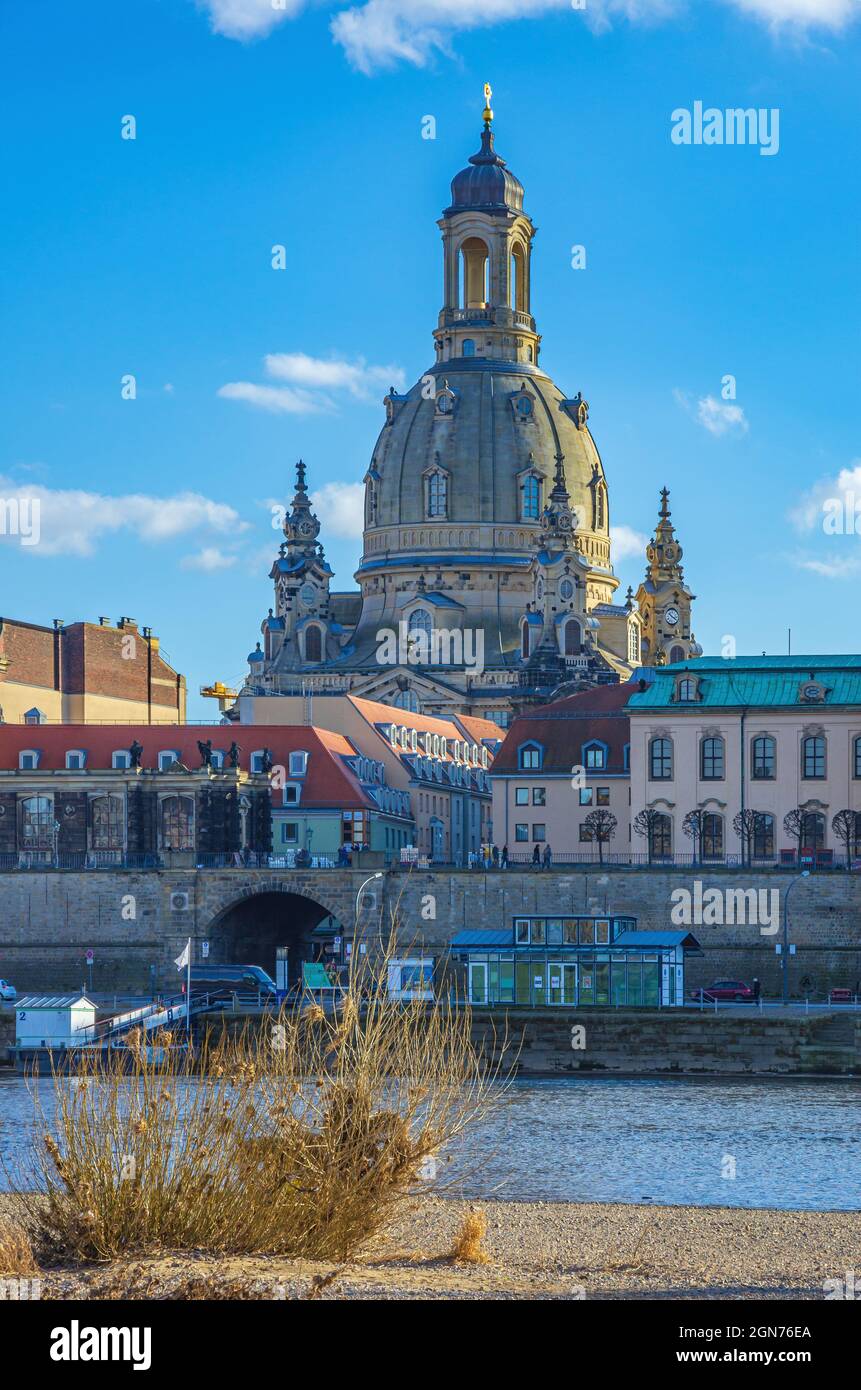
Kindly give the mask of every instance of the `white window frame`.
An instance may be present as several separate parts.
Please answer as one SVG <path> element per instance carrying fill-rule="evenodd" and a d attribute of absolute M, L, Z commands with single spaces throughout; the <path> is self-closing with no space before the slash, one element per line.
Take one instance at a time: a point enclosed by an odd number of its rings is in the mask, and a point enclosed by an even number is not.
<path fill-rule="evenodd" d="M 25 749 L 19 751 L 18 762 L 19 771 L 35 771 L 39 769 L 41 755 L 40 750 L 32 749 Z M 32 758 L 33 762 L 32 766 L 26 765 L 24 760 L 28 758 Z"/>
<path fill-rule="evenodd" d="M 111 765 L 113 770 L 129 770 L 131 766 L 131 756 L 129 751 L 124 748 L 119 750 L 113 750 L 111 756 Z M 118 762 L 118 759 L 123 760 Z"/>
<path fill-rule="evenodd" d="M 288 760 L 288 769 L 290 777 L 305 777 L 307 770 L 308 759 L 309 753 L 305 750 L 294 750 L 289 753 Z M 293 760 L 301 760 L 300 766 Z"/>
<path fill-rule="evenodd" d="M 301 801 L 302 786 L 301 783 L 291 781 L 285 783 L 282 789 L 282 805 L 286 807 L 291 807 L 298 806 Z M 295 799 L 288 799 L 288 790 L 296 792 Z"/>
<path fill-rule="evenodd" d="M 71 749 L 66 751 L 65 758 L 65 764 L 66 770 L 85 770 L 87 765 L 87 754 L 85 750 L 81 749 Z M 73 757 L 80 759 L 80 763 L 74 766 L 70 761 Z"/>
<path fill-rule="evenodd" d="M 168 771 L 171 764 L 180 760 L 180 752 L 174 749 L 167 749 L 165 750 L 160 750 L 158 754 L 157 762 L 158 772 Z M 163 765 L 164 759 L 170 759 L 169 764 Z"/>

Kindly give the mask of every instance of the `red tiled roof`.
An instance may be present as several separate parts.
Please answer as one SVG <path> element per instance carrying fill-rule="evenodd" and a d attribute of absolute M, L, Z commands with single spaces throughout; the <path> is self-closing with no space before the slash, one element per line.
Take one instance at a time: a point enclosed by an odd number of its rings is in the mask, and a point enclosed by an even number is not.
<path fill-rule="evenodd" d="M 289 777 L 289 753 L 306 750 L 309 754 L 306 776 L 302 780 L 302 806 L 336 806 L 346 810 L 377 808 L 343 759 L 355 756 L 356 750 L 345 736 L 308 726 L 174 725 L 9 725 L 0 725 L 0 772 L 18 769 L 18 753 L 30 748 L 41 752 L 39 770 L 64 770 L 66 751 L 83 750 L 87 755 L 87 771 L 110 769 L 113 751 L 127 750 L 135 739 L 143 746 L 142 767 L 157 768 L 159 751 L 176 750 L 180 762 L 192 769 L 198 769 L 201 761 L 196 742 L 212 739 L 213 749 L 227 753 L 234 739 L 240 747 L 240 767 L 248 771 L 251 754 L 269 747 L 274 765 L 283 764 Z"/>
<path fill-rule="evenodd" d="M 570 773 L 573 767 L 581 762 L 583 745 L 595 740 L 608 746 L 607 772 L 621 774 L 626 772 L 624 750 L 630 739 L 630 721 L 625 707 L 630 696 L 639 689 L 635 683 L 597 687 L 527 711 L 514 720 L 493 763 L 492 774 L 518 773 L 518 750 L 521 745 L 533 740 L 542 745 L 544 752 L 541 773 Z M 522 775 L 532 777 L 540 774 L 530 772 Z"/>

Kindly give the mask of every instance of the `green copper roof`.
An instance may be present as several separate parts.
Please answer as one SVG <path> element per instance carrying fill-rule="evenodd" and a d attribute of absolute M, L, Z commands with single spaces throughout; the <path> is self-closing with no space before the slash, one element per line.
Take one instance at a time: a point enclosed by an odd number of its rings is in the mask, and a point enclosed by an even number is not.
<path fill-rule="evenodd" d="M 809 708 L 861 705 L 861 656 L 799 656 L 790 657 L 742 657 L 734 659 L 707 657 L 656 669 L 646 677 L 649 681 L 646 689 L 633 695 L 627 704 L 630 710 L 672 706 L 679 709 L 761 707 Z M 678 677 L 685 674 L 697 678 L 699 697 L 695 703 L 679 702 L 674 699 Z M 802 686 L 816 683 L 825 688 L 824 700 L 802 700 Z"/>

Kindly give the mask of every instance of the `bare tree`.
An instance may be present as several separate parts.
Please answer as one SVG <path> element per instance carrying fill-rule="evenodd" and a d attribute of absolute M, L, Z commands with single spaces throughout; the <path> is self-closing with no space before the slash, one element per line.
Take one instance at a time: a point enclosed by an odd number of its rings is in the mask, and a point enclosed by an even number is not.
<path fill-rule="evenodd" d="M 609 811 L 605 809 L 594 809 L 585 818 L 583 824 L 590 832 L 599 849 L 599 862 L 603 865 L 603 846 L 611 840 L 615 834 L 618 824 L 617 818 Z"/>
<path fill-rule="evenodd" d="M 646 839 L 647 845 L 648 861 L 651 865 L 653 858 L 653 848 L 655 831 L 662 819 L 662 813 L 653 808 L 644 808 L 633 818 L 632 827 L 635 833 Z"/>
<path fill-rule="evenodd" d="M 847 808 L 837 812 L 832 820 L 832 829 L 837 837 L 842 841 L 846 849 L 847 869 L 851 869 L 853 855 L 857 852 L 859 841 L 859 831 L 861 831 L 861 814 Z"/>
<path fill-rule="evenodd" d="M 753 842 L 763 813 L 750 809 L 746 809 L 737 813 L 732 822 L 734 832 L 739 838 L 742 848 L 742 863 L 744 866 L 746 854 L 748 866 L 752 861 Z"/>
<path fill-rule="evenodd" d="M 789 838 L 795 840 L 797 848 L 797 856 L 799 863 L 807 825 L 807 812 L 799 807 L 788 812 L 784 817 L 783 826 L 785 832 Z"/>
<path fill-rule="evenodd" d="M 706 813 L 700 808 L 688 812 L 683 819 L 682 826 L 683 831 L 694 843 L 694 861 L 700 860 L 702 856 L 704 825 Z"/>

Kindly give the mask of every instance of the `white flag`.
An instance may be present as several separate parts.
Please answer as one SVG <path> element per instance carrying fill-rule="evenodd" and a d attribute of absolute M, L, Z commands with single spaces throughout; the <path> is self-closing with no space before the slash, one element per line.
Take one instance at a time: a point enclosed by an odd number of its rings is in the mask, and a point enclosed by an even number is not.
<path fill-rule="evenodd" d="M 179 957 L 175 959 L 175 964 L 178 970 L 186 969 L 190 964 L 191 944 L 190 937 L 183 951 Z"/>

